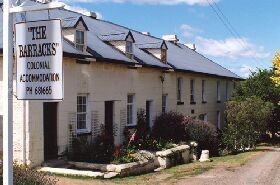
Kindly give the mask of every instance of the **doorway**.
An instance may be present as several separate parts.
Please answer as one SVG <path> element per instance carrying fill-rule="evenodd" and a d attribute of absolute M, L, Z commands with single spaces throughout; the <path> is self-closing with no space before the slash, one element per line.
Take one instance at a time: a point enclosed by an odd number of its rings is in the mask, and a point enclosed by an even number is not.
<path fill-rule="evenodd" d="M 43 107 L 44 127 L 44 159 L 45 161 L 55 159 L 57 159 L 58 155 L 57 136 L 57 107 L 58 103 L 56 102 L 45 102 L 47 103 L 43 103 Z"/>
<path fill-rule="evenodd" d="M 106 101 L 105 104 L 105 131 L 106 135 L 113 136 L 113 130 L 114 114 L 114 102 L 112 101 Z"/>

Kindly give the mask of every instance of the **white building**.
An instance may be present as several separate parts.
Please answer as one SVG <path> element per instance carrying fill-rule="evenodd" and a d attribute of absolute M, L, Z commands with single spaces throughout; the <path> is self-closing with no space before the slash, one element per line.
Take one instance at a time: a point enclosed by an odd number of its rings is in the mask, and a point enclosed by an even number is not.
<path fill-rule="evenodd" d="M 189 116 L 209 121 L 219 128 L 223 127 L 224 119 L 224 103 L 231 93 L 234 85 L 234 81 L 240 79 L 240 77 L 179 42 L 176 36 L 165 36 L 166 41 L 119 25 L 87 16 L 83 16 L 78 13 L 65 10 L 51 10 L 24 14 L 15 16 L 15 22 L 41 20 L 52 18 L 58 18 L 62 20 L 64 42 L 63 40 L 64 52 L 63 62 L 64 68 L 64 100 L 60 102 L 20 101 L 14 98 L 14 156 L 16 160 L 33 165 L 40 165 L 43 161 L 55 158 L 66 150 L 71 138 L 71 134 L 78 135 L 98 135 L 103 125 L 108 132 L 114 134 L 116 144 L 122 143 L 123 137 L 123 128 L 128 127 L 134 127 L 137 120 L 136 115 L 139 108 L 145 109 L 152 127 L 154 117 L 165 111 L 177 111 Z M 3 94 L 2 83 L 3 79 L 1 74 L 0 79 L 0 94 Z M 2 103 L 0 103 L 0 115 L 3 115 Z M 0 74 L 4 65 L 0 61 Z M 28 4 L 36 3 L 31 0 Z M 2 35 L 0 44 L 2 48 Z M 0 102 L 2 102 L 2 96 L 0 96 Z M 1 20 L 3 15 L 0 11 Z"/>

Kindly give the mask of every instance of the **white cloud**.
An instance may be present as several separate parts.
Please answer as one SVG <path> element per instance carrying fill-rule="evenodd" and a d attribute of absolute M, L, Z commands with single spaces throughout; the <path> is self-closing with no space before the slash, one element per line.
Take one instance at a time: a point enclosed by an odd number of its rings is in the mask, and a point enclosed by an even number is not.
<path fill-rule="evenodd" d="M 86 16 L 90 15 L 90 11 L 84 8 L 82 8 L 78 6 L 73 6 L 65 5 L 65 9 L 66 9 L 80 13 L 84 15 L 88 15 Z M 99 19 L 103 19 L 102 13 L 101 15 L 99 12 L 94 12 L 97 14 L 97 18 Z"/>
<path fill-rule="evenodd" d="M 257 46 L 251 43 L 248 39 L 244 38 L 240 39 L 236 38 L 228 38 L 224 40 L 219 40 L 203 38 L 204 37 L 196 37 L 195 41 L 197 46 L 198 51 L 206 55 L 217 57 L 224 57 L 233 59 L 240 58 L 252 58 L 261 59 L 266 58 L 270 56 L 269 52 L 264 51 L 264 47 L 260 46 Z"/>
<path fill-rule="evenodd" d="M 184 25 L 181 25 L 180 29 L 182 32 L 183 36 L 189 38 L 187 37 L 192 37 L 199 32 L 201 32 L 201 30 L 195 28 L 187 24 L 182 24 Z"/>
<path fill-rule="evenodd" d="M 208 0 L 61 0 L 61 1 L 69 3 L 101 3 L 105 2 L 120 3 L 125 3 L 142 4 L 156 4 L 173 5 L 181 4 L 194 5 L 208 5 Z M 212 0 L 211 3 L 218 2 L 221 0 Z"/>
<path fill-rule="evenodd" d="M 257 69 L 251 66 L 247 65 L 244 64 L 244 66 L 243 64 L 239 70 L 239 74 L 240 73 L 242 77 L 247 78 L 253 73 L 258 71 L 257 70 Z"/>

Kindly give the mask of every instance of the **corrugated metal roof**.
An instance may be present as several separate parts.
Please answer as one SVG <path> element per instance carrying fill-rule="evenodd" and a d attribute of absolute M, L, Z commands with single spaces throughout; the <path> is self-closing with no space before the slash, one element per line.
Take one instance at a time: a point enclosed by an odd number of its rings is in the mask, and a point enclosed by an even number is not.
<path fill-rule="evenodd" d="M 125 41 L 127 37 L 128 33 L 129 32 L 124 33 L 124 32 L 120 33 L 110 33 L 102 35 L 99 36 L 100 39 L 104 41 Z"/>
<path fill-rule="evenodd" d="M 62 20 L 62 27 L 65 28 L 74 28 L 76 24 L 79 20 L 80 17 L 71 17 L 63 19 Z"/>
<path fill-rule="evenodd" d="M 159 41 L 161 42 L 149 43 L 141 43 L 135 44 L 138 48 L 143 49 L 161 49 L 163 42 L 164 41 Z"/>

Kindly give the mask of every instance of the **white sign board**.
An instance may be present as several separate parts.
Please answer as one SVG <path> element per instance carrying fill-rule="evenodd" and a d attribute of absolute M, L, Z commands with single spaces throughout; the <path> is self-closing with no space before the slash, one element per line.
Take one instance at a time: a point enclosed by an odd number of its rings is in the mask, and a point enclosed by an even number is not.
<path fill-rule="evenodd" d="M 17 71 L 17 98 L 20 100 L 63 100 L 63 69 L 62 58 L 63 60 L 62 51 L 62 43 L 61 20 L 47 20 L 45 21 L 23 22 L 15 25 L 16 37 L 16 43 L 15 47 L 16 49 Z"/>

